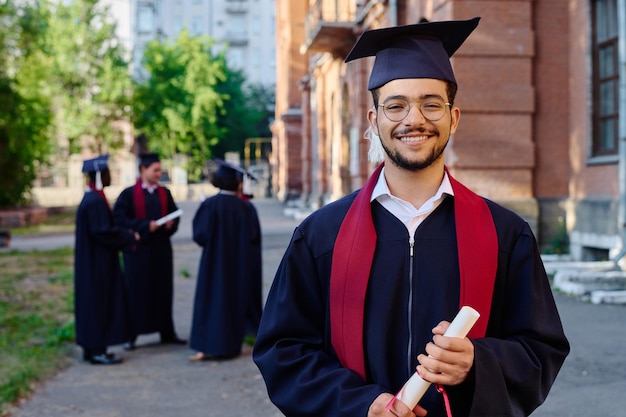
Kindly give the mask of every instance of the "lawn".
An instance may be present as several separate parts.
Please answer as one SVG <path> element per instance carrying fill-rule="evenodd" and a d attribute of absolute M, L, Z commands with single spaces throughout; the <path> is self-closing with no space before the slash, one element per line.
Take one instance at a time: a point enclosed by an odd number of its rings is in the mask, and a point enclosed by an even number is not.
<path fill-rule="evenodd" d="M 0 416 L 8 415 L 10 406 L 29 394 L 37 382 L 49 377 L 69 363 L 68 353 L 73 349 L 74 331 L 73 304 L 73 248 L 65 248 L 49 251 L 20 252 L 16 251 L 0 252 Z"/>

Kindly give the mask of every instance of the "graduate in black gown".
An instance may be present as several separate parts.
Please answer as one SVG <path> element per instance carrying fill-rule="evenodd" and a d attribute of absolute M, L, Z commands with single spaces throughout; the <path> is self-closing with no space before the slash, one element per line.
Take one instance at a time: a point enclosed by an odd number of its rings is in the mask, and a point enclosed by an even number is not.
<path fill-rule="evenodd" d="M 128 324 L 127 304 L 124 284 L 120 265 L 119 252 L 122 248 L 132 246 L 140 236 L 131 230 L 114 227 L 112 211 L 102 189 L 110 184 L 110 175 L 108 167 L 108 154 L 96 158 L 84 161 L 82 171 L 89 176 L 88 188 L 77 210 L 76 223 L 74 277 L 75 299 L 75 328 L 77 344 L 82 347 L 84 359 L 94 364 L 118 364 L 123 360 L 107 351 L 107 347 L 125 342 L 131 333 Z"/>
<path fill-rule="evenodd" d="M 162 169 L 159 157 L 154 153 L 141 154 L 139 164 L 140 176 L 134 185 L 123 190 L 116 202 L 113 209 L 116 224 L 138 231 L 141 240 L 132 248 L 123 252 L 125 280 L 127 286 L 133 334 L 124 347 L 127 351 L 135 348 L 135 342 L 138 335 L 159 332 L 161 343 L 172 344 L 186 344 L 185 340 L 179 338 L 175 331 L 173 319 L 173 250 L 170 238 L 177 231 L 180 217 L 169 220 L 162 225 L 158 225 L 156 220 L 178 209 L 172 197 L 170 190 L 159 184 Z"/>
<path fill-rule="evenodd" d="M 262 311 L 261 233 L 257 212 L 242 192 L 242 185 L 246 172 L 241 168 L 218 159 L 219 167 L 213 175 L 212 184 L 220 189 L 219 193 L 203 201 L 193 218 L 193 240 L 203 248 L 197 279 L 190 342 L 189 346 L 198 352 L 188 358 L 193 361 L 234 357 L 240 354 L 245 336 L 255 337 Z"/>
<path fill-rule="evenodd" d="M 364 32 L 346 60 L 376 56 L 368 85 L 375 105 L 367 112 L 371 142 L 370 159 L 380 164 L 362 189 L 314 212 L 296 229 L 277 272 L 264 309 L 253 355 L 266 383 L 270 398 L 286 416 L 311 417 L 397 416 L 462 417 L 472 416 L 511 417 L 528 416 L 544 401 L 570 349 L 530 225 L 513 212 L 475 194 L 453 178 L 444 163 L 444 149 L 459 125 L 461 110 L 454 105 L 457 85 L 449 58 L 478 25 L 478 18 L 465 21 L 433 22 Z M 474 307 L 481 315 L 466 338 L 443 336 L 451 321 L 463 305 Z M 430 386 L 416 406 L 410 405 L 395 396 L 416 371 Z"/>

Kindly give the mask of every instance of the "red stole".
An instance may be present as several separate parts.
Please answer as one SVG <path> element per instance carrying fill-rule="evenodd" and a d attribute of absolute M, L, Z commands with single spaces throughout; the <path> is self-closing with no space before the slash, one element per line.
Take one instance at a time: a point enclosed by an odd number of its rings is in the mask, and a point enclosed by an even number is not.
<path fill-rule="evenodd" d="M 146 219 L 147 217 L 145 203 L 145 201 L 142 184 L 142 180 L 138 179 L 133 189 L 133 199 L 134 205 L 135 217 L 139 219 Z M 161 208 L 161 215 L 163 216 L 167 215 L 168 204 L 167 203 L 167 195 L 164 188 L 158 185 L 156 189 L 159 197 Z"/>
<path fill-rule="evenodd" d="M 371 267 L 376 245 L 376 234 L 371 214 L 371 196 L 383 166 L 381 163 L 356 197 L 348 211 L 338 233 L 333 253 L 330 283 L 330 320 L 332 344 L 343 366 L 354 371 L 364 379 L 366 378 L 363 344 L 363 328 L 365 299 Z M 490 210 L 483 198 L 474 193 L 455 180 L 448 174 L 454 193 L 454 205 L 460 276 L 460 306 L 469 305 L 482 315 L 467 336 L 473 338 L 484 337 L 488 321 L 497 266 L 498 248 L 497 236 Z"/>

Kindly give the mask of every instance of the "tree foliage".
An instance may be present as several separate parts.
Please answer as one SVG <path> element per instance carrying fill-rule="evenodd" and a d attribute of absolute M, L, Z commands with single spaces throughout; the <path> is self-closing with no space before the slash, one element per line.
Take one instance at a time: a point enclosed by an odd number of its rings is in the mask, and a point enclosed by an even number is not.
<path fill-rule="evenodd" d="M 214 41 L 206 37 L 193 37 L 183 30 L 174 42 L 156 41 L 149 44 L 144 52 L 143 63 L 148 77 L 135 87 L 134 108 L 134 122 L 136 130 L 148 136 L 148 147 L 166 157 L 181 153 L 189 156 L 188 171 L 190 180 L 194 181 L 200 179 L 207 160 L 215 156 L 221 156 L 228 151 L 243 152 L 245 139 L 250 137 L 269 136 L 269 124 L 274 102 L 273 93 L 269 88 L 260 86 L 245 87 L 246 80 L 242 72 L 229 67 L 223 54 L 212 52 Z"/>
<path fill-rule="evenodd" d="M 227 81 L 219 85 L 218 89 L 224 93 L 228 98 L 225 102 L 225 111 L 218 117 L 218 124 L 222 127 L 225 134 L 214 149 L 214 153 L 220 156 L 227 152 L 233 151 L 242 154 L 244 149 L 246 138 L 271 137 L 270 126 L 274 112 L 275 96 L 272 88 L 259 84 L 245 84 L 245 77 L 241 71 L 229 69 Z"/>
<path fill-rule="evenodd" d="M 0 173 L 0 208 L 25 203 L 37 170 L 49 163 L 52 155 L 59 161 L 85 148 L 89 148 L 95 152 L 107 152 L 117 149 L 122 143 L 122 137 L 114 123 L 123 119 L 127 114 L 131 83 L 123 52 L 115 36 L 114 25 L 110 23 L 107 10 L 99 6 L 99 0 L 74 0 L 70 1 L 40 0 L 6 1 L 0 0 Z"/>
<path fill-rule="evenodd" d="M 223 58 L 212 56 L 211 49 L 213 42 L 205 37 L 190 37 L 187 31 L 182 31 L 174 42 L 154 41 L 148 44 L 144 53 L 143 64 L 148 76 L 146 80 L 135 86 L 134 107 L 134 123 L 137 130 L 147 136 L 150 150 L 158 152 L 166 158 L 179 153 L 190 156 L 190 162 L 188 166 L 190 178 L 197 178 L 204 161 L 211 156 L 211 149 L 219 140 L 223 133 L 217 122 L 218 116 L 223 110 L 225 96 L 217 90 L 216 86 L 226 80 L 226 70 Z"/>
<path fill-rule="evenodd" d="M 129 104 L 132 85 L 124 50 L 115 36 L 115 25 L 111 22 L 107 8 L 100 7 L 99 0 L 74 0 L 70 2 L 50 2 L 52 11 L 47 34 L 49 54 L 52 60 L 51 82 L 57 134 L 63 147 L 62 154 L 70 154 L 79 152 L 85 148 L 97 153 L 109 152 L 120 148 L 123 144 L 122 132 L 116 126 L 115 122 L 129 118 Z"/>
<path fill-rule="evenodd" d="M 36 173 L 36 161 L 44 160 L 49 152 L 49 138 L 51 117 L 49 97 L 46 92 L 45 78 L 48 58 L 42 51 L 45 27 L 41 22 L 45 19 L 40 9 L 27 3 L 0 2 L 0 27 L 5 27 L 0 32 L 0 129 L 0 195 L 0 208 L 18 205 L 25 200 L 25 194 L 30 188 Z"/>

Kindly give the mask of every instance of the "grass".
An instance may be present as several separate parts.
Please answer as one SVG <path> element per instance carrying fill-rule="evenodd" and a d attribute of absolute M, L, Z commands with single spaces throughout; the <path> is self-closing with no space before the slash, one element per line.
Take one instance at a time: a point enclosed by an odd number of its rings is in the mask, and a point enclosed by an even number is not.
<path fill-rule="evenodd" d="M 10 406 L 29 394 L 37 382 L 50 376 L 69 363 L 69 353 L 73 347 L 74 333 L 73 306 L 73 248 L 64 248 L 48 251 L 18 252 L 20 251 L 0 252 L 0 334 L 0 416 L 8 416 Z"/>

